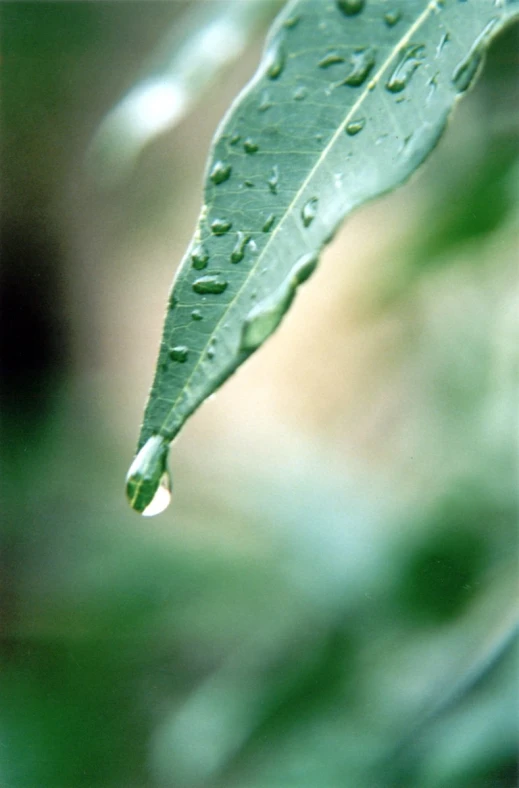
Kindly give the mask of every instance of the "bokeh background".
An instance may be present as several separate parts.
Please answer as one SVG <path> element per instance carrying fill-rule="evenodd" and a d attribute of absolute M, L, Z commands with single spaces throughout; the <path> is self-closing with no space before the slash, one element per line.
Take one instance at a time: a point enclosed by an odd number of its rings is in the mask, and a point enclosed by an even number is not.
<path fill-rule="evenodd" d="M 349 217 L 278 331 L 188 423 L 170 453 L 175 488 L 171 507 L 155 519 L 140 518 L 125 503 L 124 486 L 155 361 L 171 278 L 193 231 L 200 204 L 202 176 L 210 140 L 226 108 L 257 66 L 266 27 L 280 3 L 270 2 L 3 2 L 1 6 L 1 333 L 0 786 L 10 788 L 509 788 L 517 785 L 518 354 L 519 72 L 517 26 L 494 42 L 478 85 L 461 103 L 439 147 L 409 184 Z M 112 112 L 136 85 L 175 85 L 182 71 L 190 106 L 162 113 L 160 89 L 139 116 L 150 139 L 140 144 L 139 119 Z M 195 34 L 215 18 L 234 19 L 225 39 L 226 63 L 210 62 L 192 73 L 182 67 L 197 62 Z"/>

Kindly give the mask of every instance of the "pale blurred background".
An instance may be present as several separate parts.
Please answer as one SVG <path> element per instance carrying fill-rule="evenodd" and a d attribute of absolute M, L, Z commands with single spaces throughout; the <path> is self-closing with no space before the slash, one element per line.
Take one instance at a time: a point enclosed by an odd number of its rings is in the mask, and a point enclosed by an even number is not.
<path fill-rule="evenodd" d="M 202 177 L 210 140 L 225 110 L 257 66 L 266 29 L 280 3 L 251 1 L 2 2 L 1 15 L 1 441 L 2 520 L 0 570 L 0 785 L 9 788 L 509 788 L 517 786 L 518 363 L 519 73 L 517 26 L 495 41 L 476 89 L 462 101 L 435 153 L 409 184 L 349 217 L 278 331 L 188 423 L 170 453 L 175 492 L 169 510 L 149 521 L 130 511 L 124 497 L 124 477 L 134 452 L 147 391 L 151 382 L 171 279 L 192 234 L 200 206 Z M 155 135 L 128 162 L 121 159 L 135 131 L 124 117 L 112 138 L 100 136 L 114 106 L 151 76 L 172 85 L 196 34 L 223 18 L 229 62 L 206 64 L 203 77 L 187 73 L 184 115 Z"/>

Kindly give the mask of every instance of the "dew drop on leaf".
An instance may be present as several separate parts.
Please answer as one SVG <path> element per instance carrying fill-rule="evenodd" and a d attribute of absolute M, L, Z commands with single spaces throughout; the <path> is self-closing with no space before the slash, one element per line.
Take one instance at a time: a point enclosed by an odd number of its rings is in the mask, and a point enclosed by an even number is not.
<path fill-rule="evenodd" d="M 263 232 L 269 232 L 272 228 L 274 224 L 276 218 L 274 214 L 272 212 L 267 218 L 262 228 Z"/>
<path fill-rule="evenodd" d="M 211 181 L 215 184 L 219 184 L 224 182 L 230 178 L 231 172 L 231 166 L 221 161 L 217 161 L 214 165 L 209 176 Z"/>
<path fill-rule="evenodd" d="M 249 137 L 244 141 L 243 146 L 246 153 L 251 154 L 252 154 L 258 151 L 259 147 L 257 143 L 251 138 Z"/>
<path fill-rule="evenodd" d="M 285 66 L 286 57 L 284 48 L 280 45 L 277 49 L 273 50 L 270 54 L 270 61 L 267 70 L 267 75 L 270 79 L 274 80 L 279 78 L 283 71 Z"/>
<path fill-rule="evenodd" d="M 398 93 L 404 90 L 409 83 L 414 73 L 422 63 L 425 56 L 425 47 L 422 45 L 411 45 L 405 51 L 402 59 L 393 72 L 386 84 L 387 90 L 392 93 Z"/>
<path fill-rule="evenodd" d="M 266 111 L 273 106 L 269 93 L 266 90 L 262 95 L 258 107 L 258 111 L 262 112 Z"/>
<path fill-rule="evenodd" d="M 402 16 L 401 11 L 396 9 L 389 10 L 384 16 L 384 21 L 387 26 L 391 28 L 395 26 L 400 20 Z"/>
<path fill-rule="evenodd" d="M 155 516 L 161 513 L 169 506 L 171 499 L 171 478 L 169 473 L 167 470 L 162 476 L 154 496 L 150 502 L 142 512 L 142 516 L 149 517 Z"/>
<path fill-rule="evenodd" d="M 375 65 L 375 56 L 373 50 L 367 49 L 355 50 L 351 56 L 351 70 L 347 77 L 339 84 L 344 84 L 349 86 L 356 87 L 361 86 L 366 80 Z"/>
<path fill-rule="evenodd" d="M 191 258 L 193 267 L 198 270 L 204 269 L 207 265 L 209 260 L 209 255 L 206 249 L 202 244 L 198 244 L 193 250 L 191 254 Z"/>
<path fill-rule="evenodd" d="M 232 251 L 230 259 L 233 264 L 239 263 L 244 258 L 246 245 L 248 244 L 251 236 L 241 231 L 237 232 L 237 238 L 236 243 Z"/>
<path fill-rule="evenodd" d="M 354 136 L 362 131 L 365 125 L 365 118 L 358 118 L 360 119 L 353 120 L 348 123 L 345 128 L 346 133 L 350 136 Z"/>
<path fill-rule="evenodd" d="M 169 356 L 171 360 L 178 362 L 183 363 L 187 360 L 188 356 L 188 347 L 181 345 L 176 346 L 169 351 Z"/>
<path fill-rule="evenodd" d="M 295 15 L 288 18 L 283 22 L 283 26 L 288 29 L 292 29 L 297 26 L 299 22 L 301 17 L 299 15 Z"/>
<path fill-rule="evenodd" d="M 317 214 L 318 198 L 313 197 L 304 204 L 301 214 L 304 226 L 307 227 L 312 223 L 315 218 Z"/>
<path fill-rule="evenodd" d="M 195 321 L 201 321 L 203 318 L 201 311 L 198 309 L 196 309 L 191 312 L 191 318 Z"/>
<path fill-rule="evenodd" d="M 318 62 L 318 66 L 323 69 L 328 68 L 333 65 L 340 64 L 345 62 L 345 58 L 336 51 L 329 52 Z"/>
<path fill-rule="evenodd" d="M 199 294 L 221 294 L 228 287 L 228 282 L 222 277 L 218 275 L 207 275 L 202 277 L 201 277 L 194 282 L 192 287 L 195 292 Z"/>
<path fill-rule="evenodd" d="M 231 221 L 218 218 L 211 223 L 211 229 L 214 235 L 223 235 L 227 233 L 232 227 L 232 223 Z"/>
<path fill-rule="evenodd" d="M 270 191 L 274 194 L 276 194 L 278 185 L 279 177 L 279 169 L 277 165 L 274 165 L 272 169 L 272 173 L 271 177 L 267 181 Z"/>
<path fill-rule="evenodd" d="M 299 101 L 301 101 L 305 99 L 307 95 L 307 91 L 305 87 L 303 86 L 299 86 L 295 91 L 293 95 L 294 100 Z"/>
<path fill-rule="evenodd" d="M 170 479 L 167 469 L 167 459 L 169 448 L 169 442 L 162 435 L 152 435 L 141 448 L 131 464 L 126 479 L 126 491 L 129 502 L 133 509 L 140 513 L 144 513 L 153 502 L 160 487 L 166 484 L 169 492 L 171 488 Z M 169 502 L 170 494 L 164 504 L 166 496 L 162 496 L 163 505 L 151 513 L 158 513 L 166 508 Z"/>
<path fill-rule="evenodd" d="M 341 12 L 347 16 L 352 16 L 356 15 L 362 11 L 365 4 L 365 0 L 336 0 L 337 7 Z"/>

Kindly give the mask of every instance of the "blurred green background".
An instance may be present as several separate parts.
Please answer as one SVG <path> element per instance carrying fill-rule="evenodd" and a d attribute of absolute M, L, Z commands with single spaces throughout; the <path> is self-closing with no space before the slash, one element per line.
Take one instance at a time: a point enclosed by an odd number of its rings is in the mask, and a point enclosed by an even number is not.
<path fill-rule="evenodd" d="M 517 26 L 495 41 L 476 89 L 462 102 L 437 150 L 409 185 L 354 214 L 341 230 L 277 334 L 191 419 L 171 451 L 174 497 L 167 512 L 148 521 L 129 510 L 123 488 L 155 362 L 170 281 L 192 232 L 200 205 L 202 176 L 210 139 L 228 104 L 254 71 L 274 3 L 263 4 L 244 55 L 211 73 L 211 83 L 176 126 L 154 138 L 125 170 L 114 167 L 126 130 L 95 158 L 92 146 L 104 117 L 138 81 L 159 70 L 207 19 L 247 2 L 5 2 L 1 3 L 1 356 L 0 785 L 4 788 L 513 788 L 517 783 L 518 358 L 519 72 Z"/>

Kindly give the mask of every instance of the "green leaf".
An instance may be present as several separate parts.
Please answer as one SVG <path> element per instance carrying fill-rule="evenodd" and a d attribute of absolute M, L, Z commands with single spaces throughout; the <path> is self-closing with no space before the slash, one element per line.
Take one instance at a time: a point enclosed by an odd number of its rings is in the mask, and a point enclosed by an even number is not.
<path fill-rule="evenodd" d="M 459 96 L 469 87 L 477 73 L 488 41 L 518 12 L 518 2 L 498 0 L 407 0 L 394 6 L 384 0 L 292 0 L 275 22 L 256 76 L 233 105 L 216 134 L 207 169 L 203 207 L 193 240 L 174 279 L 156 371 L 139 441 L 139 450 L 128 478 L 128 495 L 132 506 L 142 513 L 164 474 L 164 447 L 175 437 L 190 414 L 276 329 L 301 283 L 312 273 L 319 252 L 348 213 L 368 200 L 395 187 L 409 177 L 435 145 Z M 155 435 L 164 439 L 150 451 L 143 447 Z"/>

